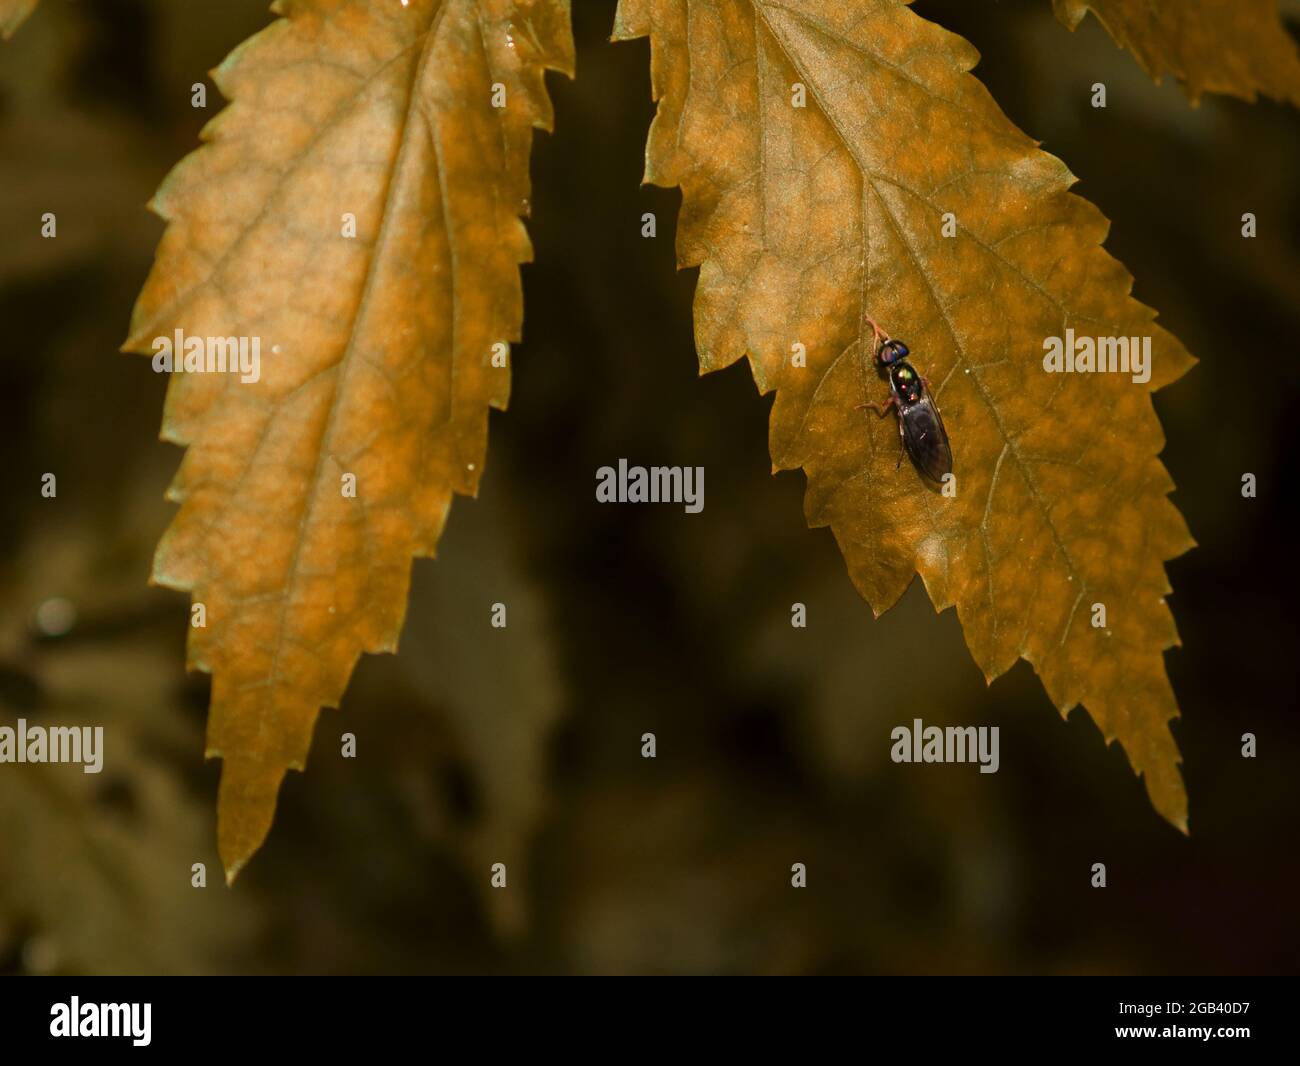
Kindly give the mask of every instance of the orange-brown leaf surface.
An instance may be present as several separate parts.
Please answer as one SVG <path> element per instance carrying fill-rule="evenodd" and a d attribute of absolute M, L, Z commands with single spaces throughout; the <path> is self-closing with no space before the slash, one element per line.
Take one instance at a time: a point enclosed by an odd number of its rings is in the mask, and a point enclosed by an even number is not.
<path fill-rule="evenodd" d="M 1295 43 L 1280 19 L 1276 0 L 1098 0 L 1052 0 L 1057 17 L 1073 31 L 1090 10 L 1119 46 L 1129 50 L 1143 69 L 1158 82 L 1167 73 L 1174 75 L 1194 103 L 1206 91 L 1233 95 L 1253 102 L 1258 94 L 1300 105 L 1300 62 Z"/>
<path fill-rule="evenodd" d="M 527 210 L 530 131 L 552 123 L 543 70 L 572 71 L 568 0 L 281 0 L 272 9 L 285 16 L 232 53 L 214 75 L 230 106 L 203 131 L 206 143 L 170 173 L 150 206 L 169 223 L 133 317 L 126 350 L 151 352 L 157 337 L 260 337 L 260 378 L 251 384 L 230 373 L 174 373 L 168 391 L 162 437 L 188 447 L 168 496 L 181 505 L 155 556 L 153 580 L 186 591 L 206 609 L 206 628 L 190 629 L 189 663 L 213 675 L 207 754 L 223 758 L 217 842 L 230 879 L 266 837 L 286 768 L 302 769 L 319 707 L 337 705 L 360 652 L 394 651 L 404 616 L 412 557 L 432 555 L 453 493 L 475 493 L 485 454 L 488 409 L 507 405 L 508 370 L 492 366 L 493 345 L 519 339 L 522 313 L 518 265 L 532 255 L 521 217 Z M 344 236 L 344 215 L 355 216 L 356 239 Z M 344 494 L 348 474 L 355 476 L 355 498 Z"/>
<path fill-rule="evenodd" d="M 0 38 L 9 39 L 13 34 L 30 15 L 37 5 L 38 0 L 0 0 Z"/>
<path fill-rule="evenodd" d="M 1177 642 L 1163 563 L 1192 546 L 1184 521 L 1167 498 L 1173 483 L 1157 457 L 1164 440 L 1149 394 L 1188 370 L 1192 357 L 1130 294 L 1132 278 L 1101 246 L 1108 223 L 1093 206 L 1068 191 L 1073 175 L 1007 119 L 970 71 L 979 57 L 966 41 L 921 18 L 897 0 L 621 0 L 614 37 L 650 36 L 656 113 L 647 148 L 646 180 L 683 188 L 678 263 L 701 267 L 694 311 L 701 370 L 715 370 L 748 356 L 760 392 L 775 391 L 769 434 L 774 468 L 806 471 L 808 522 L 833 529 L 856 586 L 878 614 L 895 604 L 918 571 L 937 609 L 955 605 L 971 651 L 990 681 L 1023 658 L 1032 663 L 1062 714 L 1083 702 L 1108 741 L 1118 738 L 1161 815 L 1185 829 L 1186 799 L 1169 722 L 1178 712 L 1161 654 Z M 874 350 L 868 314 L 910 345 L 915 364 L 929 376 L 953 443 L 957 495 L 945 497 L 899 457 L 898 422 L 854 409 L 889 392 L 869 363 Z M 1150 336 L 1154 371 L 1145 385 L 1117 373 L 1047 374 L 1043 365 L 1045 340 L 1071 329 L 1090 336 Z M 1092 625 L 1095 602 L 1106 605 L 1106 627 Z M 925 669 L 923 649 L 899 670 Z M 806 347 L 806 367 L 791 356 L 797 343 Z M 952 213 L 955 236 L 943 236 L 945 213 Z M 806 107 L 793 106 L 799 84 L 806 90 Z"/>

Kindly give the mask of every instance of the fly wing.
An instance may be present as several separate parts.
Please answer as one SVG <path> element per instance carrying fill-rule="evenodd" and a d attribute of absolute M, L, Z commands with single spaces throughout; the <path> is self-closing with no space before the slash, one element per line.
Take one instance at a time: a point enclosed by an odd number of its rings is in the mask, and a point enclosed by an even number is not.
<path fill-rule="evenodd" d="M 940 414 L 931 397 L 927 394 L 917 403 L 908 406 L 902 414 L 903 437 L 907 452 L 920 471 L 933 481 L 940 482 L 952 469 L 952 457 L 949 441 Z"/>

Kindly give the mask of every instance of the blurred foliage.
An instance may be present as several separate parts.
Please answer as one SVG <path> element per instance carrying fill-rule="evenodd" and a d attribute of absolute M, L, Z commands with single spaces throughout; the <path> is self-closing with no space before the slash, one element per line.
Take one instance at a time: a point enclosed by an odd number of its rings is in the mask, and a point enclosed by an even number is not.
<path fill-rule="evenodd" d="M 142 204 L 213 113 L 190 108 L 190 85 L 267 20 L 264 0 L 47 0 L 0 55 L 0 284 L 4 507 L 0 541 L 0 718 L 104 724 L 107 768 L 97 778 L 68 767 L 0 767 L 0 972 L 1293 972 L 1300 953 L 1296 688 L 1291 448 L 1300 364 L 1286 356 L 1300 309 L 1300 143 L 1290 109 L 1209 98 L 1193 111 L 1173 84 L 1156 87 L 1091 19 L 1068 35 L 1039 0 L 981 4 L 920 0 L 918 12 L 969 38 L 985 57 L 976 71 L 1011 118 L 1082 176 L 1079 190 L 1114 220 L 1108 247 L 1138 277 L 1136 292 L 1202 361 L 1157 399 L 1178 503 L 1201 546 L 1169 566 L 1183 648 L 1165 657 L 1184 716 L 1174 723 L 1191 800 L 1190 840 L 1154 815 L 1126 763 L 1079 711 L 1061 723 L 1026 665 L 986 688 L 950 612 L 935 616 L 918 586 L 877 622 L 853 592 L 829 532 L 804 528 L 801 475 L 769 476 L 766 412 L 741 368 L 698 380 L 690 322 L 694 275 L 672 270 L 676 192 L 639 187 L 650 104 L 645 44 L 607 45 L 614 2 L 577 3 L 578 81 L 550 78 L 558 129 L 535 149 L 534 265 L 525 270 L 526 320 L 509 413 L 494 414 L 482 500 L 456 502 L 437 561 L 418 561 L 400 654 L 364 659 L 340 710 L 322 712 L 308 773 L 287 778 L 275 830 L 234 891 L 222 887 L 212 841 L 217 764 L 201 762 L 206 679 L 184 675 L 185 597 L 146 587 L 150 553 L 171 512 L 161 496 L 181 453 L 155 439 L 164 385 L 141 359 L 116 354 L 161 229 Z M 912 718 L 1001 726 L 1001 771 L 889 763 L 888 728 Z M 705 511 L 597 505 L 593 472 L 615 459 L 707 467 Z M 43 631 L 37 608 L 67 599 L 76 620 L 63 636 Z M 34 239 L 44 210 L 59 213 L 59 240 Z M 1236 399 L 1246 368 L 1266 383 L 1247 404 Z M 507 632 L 486 625 L 496 600 L 512 605 Z M 510 888 L 487 887 L 494 861 L 509 864 Z M 1110 888 L 1090 889 L 1089 866 L 1106 862 Z M 59 473 L 58 499 L 40 498 L 42 472 Z M 209 888 L 190 888 L 191 863 L 208 863 Z M 659 238 L 640 238 L 642 212 L 658 213 Z M 808 604 L 808 629 L 788 626 L 792 602 Z M 791 863 L 808 864 L 809 888 L 790 888 Z M 1242 472 L 1259 476 L 1259 499 L 1240 497 Z M 1259 736 L 1259 758 L 1240 758 L 1242 732 Z M 1096 80 L 1109 85 L 1105 111 L 1087 103 Z M 342 732 L 357 734 L 358 759 L 340 758 Z M 658 759 L 639 757 L 645 731 L 658 734 Z M 1258 215 L 1258 238 L 1240 237 L 1242 212 Z"/>

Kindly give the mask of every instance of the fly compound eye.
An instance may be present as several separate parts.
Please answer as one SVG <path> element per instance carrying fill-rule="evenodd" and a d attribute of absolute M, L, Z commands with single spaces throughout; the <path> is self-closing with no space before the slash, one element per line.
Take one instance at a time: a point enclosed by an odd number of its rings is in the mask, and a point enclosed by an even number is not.
<path fill-rule="evenodd" d="M 891 365 L 907 357 L 908 353 L 907 347 L 901 342 L 894 340 L 889 340 L 882 345 L 879 352 L 879 361 L 885 365 Z"/>

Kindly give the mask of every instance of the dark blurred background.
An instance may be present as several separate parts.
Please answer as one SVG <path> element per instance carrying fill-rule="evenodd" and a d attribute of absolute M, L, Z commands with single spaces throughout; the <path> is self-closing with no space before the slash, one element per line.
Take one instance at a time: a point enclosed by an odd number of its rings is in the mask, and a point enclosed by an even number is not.
<path fill-rule="evenodd" d="M 673 269 L 677 191 L 639 187 L 650 102 L 647 43 L 608 44 L 614 0 L 575 0 L 578 81 L 550 76 L 558 129 L 535 146 L 531 265 L 510 412 L 494 415 L 482 498 L 456 502 L 438 561 L 418 561 L 401 654 L 363 659 L 341 709 L 322 712 L 308 772 L 287 776 L 271 838 L 230 891 L 214 854 L 217 764 L 201 760 L 208 678 L 184 673 L 185 597 L 146 586 L 151 551 L 172 513 L 162 494 L 181 453 L 157 441 L 164 384 L 143 358 L 116 354 L 162 227 L 143 204 L 220 106 L 190 107 L 191 85 L 268 19 L 265 0 L 48 0 L 0 54 L 0 475 L 0 719 L 105 725 L 107 760 L 98 777 L 63 767 L 0 766 L 0 972 L 1293 973 L 1300 958 L 1297 679 L 1292 461 L 1297 452 L 1300 118 L 1293 109 L 1212 98 L 1193 110 L 1175 85 L 1155 86 L 1090 18 L 1073 36 L 1053 19 L 1048 0 L 920 0 L 915 10 L 972 40 L 984 57 L 976 71 L 1011 118 L 1066 162 L 1113 225 L 1108 247 L 1138 278 L 1135 291 L 1202 361 L 1157 398 L 1179 505 L 1200 547 L 1169 565 L 1183 647 L 1165 657 L 1184 715 L 1174 726 L 1191 803 L 1190 839 L 1157 817 L 1125 758 L 1078 709 L 1064 722 L 1025 663 L 986 689 L 952 611 L 936 616 L 919 585 L 878 622 L 853 591 L 829 532 L 804 527 L 801 473 L 770 475 L 764 399 L 743 366 L 698 379 L 689 317 L 695 275 Z M 888 730 L 912 719 L 1001 726 L 1001 772 L 890 763 Z M 706 467 L 706 508 L 599 506 L 594 471 L 618 460 Z M 487 626 L 493 601 L 509 604 L 508 630 Z M 508 863 L 509 889 L 489 888 L 489 865 Z M 42 212 L 58 213 L 59 239 L 40 239 Z M 808 604 L 808 629 L 788 625 L 793 601 Z M 191 863 L 207 863 L 209 888 L 190 888 Z M 357 734 L 359 758 L 340 758 L 341 732 Z M 658 214 L 658 239 L 639 236 L 644 211 Z M 45 471 L 58 473 L 57 500 L 38 494 Z M 642 733 L 657 734 L 658 759 L 640 758 Z M 807 863 L 808 888 L 791 888 L 791 863 Z M 1106 110 L 1088 105 L 1093 82 L 1108 85 Z M 1107 864 L 1108 888 L 1090 888 L 1092 863 Z M 1258 758 L 1242 759 L 1240 735 L 1257 734 Z M 1258 475 L 1258 498 L 1241 498 L 1242 473 Z M 1240 236 L 1244 211 L 1258 215 L 1258 238 Z M 924 665 L 900 682 L 899 656 Z"/>

